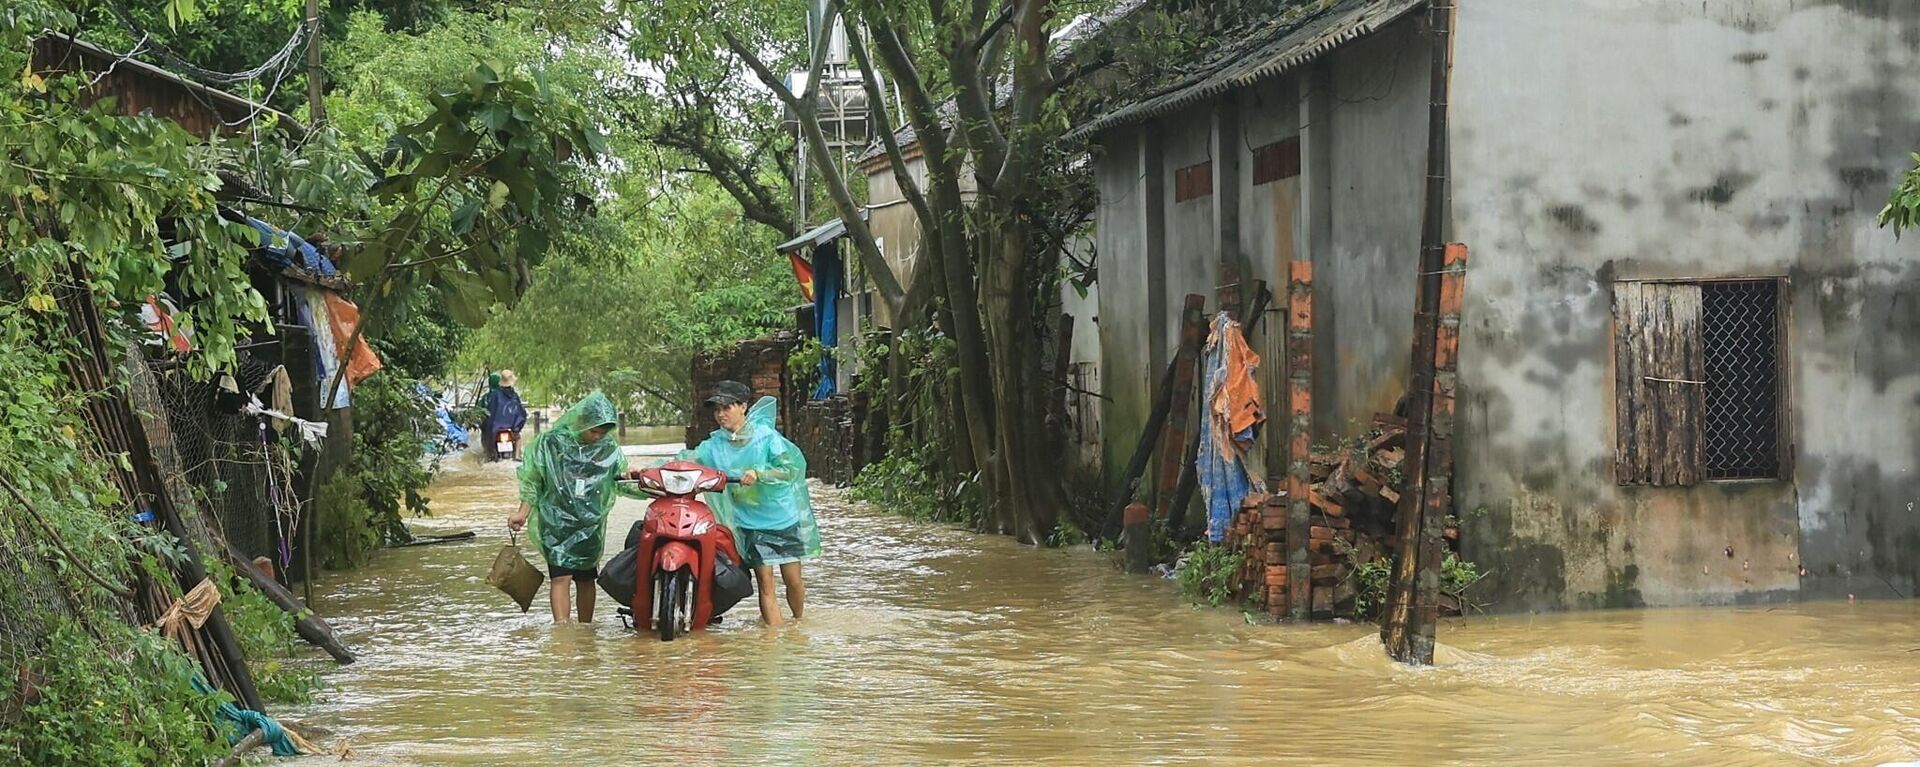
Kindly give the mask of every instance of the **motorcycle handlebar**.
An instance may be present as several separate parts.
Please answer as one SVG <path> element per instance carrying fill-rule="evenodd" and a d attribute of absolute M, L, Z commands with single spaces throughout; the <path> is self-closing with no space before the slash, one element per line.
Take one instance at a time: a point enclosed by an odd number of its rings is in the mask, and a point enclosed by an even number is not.
<path fill-rule="evenodd" d="M 742 474 L 727 472 L 721 472 L 729 484 L 740 484 L 743 480 Z M 640 486 L 644 489 L 651 490 L 640 485 L 639 479 L 629 478 L 621 478 L 616 480 L 616 484 Z"/>

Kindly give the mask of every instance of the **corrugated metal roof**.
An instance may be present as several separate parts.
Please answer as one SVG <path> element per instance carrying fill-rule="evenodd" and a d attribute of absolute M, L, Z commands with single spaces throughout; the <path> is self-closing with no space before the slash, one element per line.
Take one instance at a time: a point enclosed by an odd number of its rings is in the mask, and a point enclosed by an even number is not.
<path fill-rule="evenodd" d="M 816 246 L 843 236 L 846 231 L 845 222 L 840 218 L 836 217 L 778 246 L 775 251 L 786 254 L 803 246 Z M 860 216 L 863 221 L 868 218 L 868 212 L 863 209 Z"/>
<path fill-rule="evenodd" d="M 48 32 L 35 41 L 35 69 L 42 71 L 78 71 L 95 75 L 90 98 L 114 96 L 122 114 L 138 114 L 145 110 L 179 123 L 187 130 L 203 137 L 244 130 L 257 116 L 272 115 L 280 126 L 297 138 L 305 135 L 306 127 L 293 117 L 253 100 L 202 84 L 129 55 L 124 56 L 66 34 Z"/>
<path fill-rule="evenodd" d="M 1242 88 L 1283 73 L 1326 54 L 1345 43 L 1374 31 L 1425 4 L 1424 0 L 1332 0 L 1322 9 L 1291 16 L 1283 15 L 1214 50 L 1212 54 L 1195 66 L 1193 73 L 1146 98 L 1129 103 L 1071 132 L 1073 136 L 1086 136 L 1156 117 L 1231 90 Z"/>

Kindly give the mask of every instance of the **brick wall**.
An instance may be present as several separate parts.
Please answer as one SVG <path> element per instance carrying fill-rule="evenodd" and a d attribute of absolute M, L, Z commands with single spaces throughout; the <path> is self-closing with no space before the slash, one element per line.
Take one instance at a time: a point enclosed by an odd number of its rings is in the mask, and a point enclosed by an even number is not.
<path fill-rule="evenodd" d="M 787 375 L 787 358 L 800 339 L 785 333 L 769 338 L 744 341 L 722 350 L 696 355 L 692 368 L 692 421 L 685 438 L 689 448 L 706 439 L 718 426 L 702 403 L 719 380 L 734 380 L 750 386 L 756 396 L 774 396 L 780 401 L 779 429 L 800 448 L 807 460 L 809 476 L 838 485 L 847 485 L 872 458 L 875 426 L 863 396 L 840 395 L 821 400 L 809 400 L 810 392 L 795 389 Z"/>
<path fill-rule="evenodd" d="M 870 460 L 871 430 L 870 412 L 863 397 L 842 395 L 826 399 L 805 402 L 797 408 L 794 424 L 787 436 L 800 447 L 809 460 L 809 475 L 840 486 L 848 485 Z"/>
<path fill-rule="evenodd" d="M 774 337 L 742 341 L 721 350 L 697 354 L 692 362 L 690 399 L 692 421 L 685 437 L 689 448 L 697 445 L 719 427 L 703 404 L 716 383 L 722 380 L 736 380 L 752 389 L 755 397 L 774 396 L 781 402 L 779 421 L 783 428 L 789 423 L 793 403 L 805 394 L 794 391 L 785 373 L 787 357 L 800 342 L 796 335 L 782 332 Z"/>

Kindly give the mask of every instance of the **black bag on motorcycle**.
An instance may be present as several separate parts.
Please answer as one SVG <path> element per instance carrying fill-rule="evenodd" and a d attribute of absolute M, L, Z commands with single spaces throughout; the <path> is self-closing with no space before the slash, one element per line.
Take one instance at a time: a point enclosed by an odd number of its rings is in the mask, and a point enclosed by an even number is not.
<path fill-rule="evenodd" d="M 597 580 L 603 591 L 623 606 L 631 608 L 637 585 L 637 548 L 644 522 L 635 522 L 625 540 L 625 548 L 611 558 L 602 566 Z M 721 615 L 753 593 L 752 576 L 743 568 L 730 561 L 726 554 L 722 553 L 716 559 L 716 569 L 711 595 L 715 615 Z"/>

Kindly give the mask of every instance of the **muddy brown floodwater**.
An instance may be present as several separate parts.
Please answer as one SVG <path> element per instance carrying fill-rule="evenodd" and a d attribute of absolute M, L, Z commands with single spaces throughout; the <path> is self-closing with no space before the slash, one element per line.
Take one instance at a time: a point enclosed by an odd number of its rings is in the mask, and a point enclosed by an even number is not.
<path fill-rule="evenodd" d="M 1385 662 L 1371 627 L 1249 625 L 1238 612 L 1188 608 L 1165 581 L 1122 575 L 1099 553 L 1039 549 L 878 513 L 815 489 L 827 555 L 810 566 L 807 622 L 774 633 L 750 624 L 748 601 L 715 631 L 666 644 L 632 636 L 606 606 L 593 626 L 552 627 L 541 600 L 524 616 L 483 580 L 515 489 L 510 467 L 462 464 L 445 472 L 432 492 L 435 517 L 418 522 L 422 531 L 481 530 L 479 542 L 384 551 L 368 568 L 324 579 L 318 605 L 362 656 L 360 663 L 328 672 L 322 703 L 289 715 L 326 728 L 354 749 L 354 763 L 404 765 L 986 765 L 1719 765 L 1872 764 L 1920 757 L 1920 602 L 1825 603 L 1773 609 L 1652 610 L 1465 619 L 1443 623 L 1438 667 L 1414 671 Z M 622 501 L 611 527 L 621 533 L 642 512 L 639 502 Z"/>

